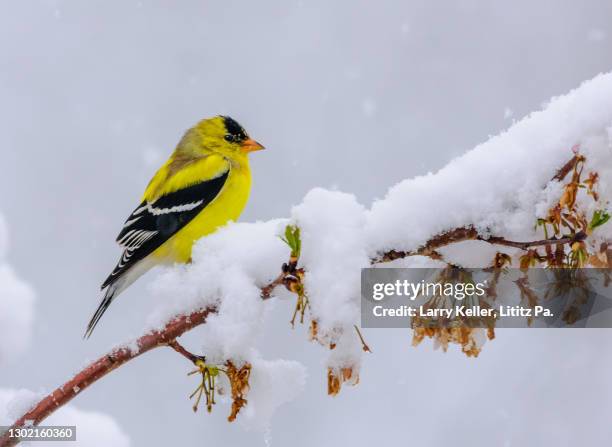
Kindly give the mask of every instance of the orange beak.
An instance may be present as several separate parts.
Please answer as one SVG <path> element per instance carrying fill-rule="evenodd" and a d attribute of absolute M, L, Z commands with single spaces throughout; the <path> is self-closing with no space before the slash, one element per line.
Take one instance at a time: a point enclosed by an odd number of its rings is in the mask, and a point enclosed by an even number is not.
<path fill-rule="evenodd" d="M 245 140 L 241 145 L 241 149 L 244 153 L 248 153 L 265 149 L 264 146 L 263 146 L 254 140 L 249 138 L 250 139 Z"/>

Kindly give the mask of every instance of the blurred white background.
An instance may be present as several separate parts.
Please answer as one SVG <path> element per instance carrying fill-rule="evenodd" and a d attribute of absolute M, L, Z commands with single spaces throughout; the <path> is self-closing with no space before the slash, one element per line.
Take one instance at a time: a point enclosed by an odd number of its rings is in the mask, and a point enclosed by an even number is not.
<path fill-rule="evenodd" d="M 400 179 L 433 171 L 557 95 L 612 67 L 612 4 L 608 1 L 425 1 L 106 1 L 0 1 L 0 206 L 11 230 L 10 262 L 37 290 L 37 318 L 32 350 L 0 370 L 0 386 L 51 389 L 114 344 L 139 334 L 153 305 L 146 288 L 157 272 L 148 274 L 113 304 L 90 341 L 82 341 L 82 332 L 99 299 L 99 285 L 120 255 L 113 239 L 156 168 L 172 150 L 185 129 L 204 117 L 225 113 L 232 116 L 269 149 L 252 157 L 254 174 L 253 195 L 242 221 L 282 217 L 315 185 L 352 192 L 367 206 Z M 260 342 L 264 356 L 297 359 L 307 364 L 310 375 L 305 394 L 280 409 L 267 433 L 253 432 L 225 421 L 229 409 L 219 405 L 212 415 L 192 412 L 187 396 L 196 385 L 185 359 L 160 348 L 110 375 L 73 401 L 78 407 L 112 414 L 136 445 L 257 445 L 302 446 L 343 444 L 426 445 L 601 445 L 612 437 L 609 415 L 612 408 L 610 331 L 500 331 L 476 361 L 456 352 L 434 352 L 428 342 L 412 349 L 409 332 L 373 329 L 365 333 L 374 353 L 366 357 L 360 385 L 332 399 L 325 395 L 324 350 L 306 341 L 306 328 L 289 329 L 291 302 L 270 302 L 270 325 Z M 198 347 L 196 330 L 186 338 L 188 346 Z"/>

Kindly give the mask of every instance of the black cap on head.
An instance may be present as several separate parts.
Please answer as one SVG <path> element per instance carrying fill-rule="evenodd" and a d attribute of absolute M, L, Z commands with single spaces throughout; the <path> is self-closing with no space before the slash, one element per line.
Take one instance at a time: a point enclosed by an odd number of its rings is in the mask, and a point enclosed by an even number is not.
<path fill-rule="evenodd" d="M 228 116 L 222 116 L 227 133 L 226 140 L 236 142 L 240 142 L 248 139 L 248 135 L 242 126 L 235 120 Z"/>

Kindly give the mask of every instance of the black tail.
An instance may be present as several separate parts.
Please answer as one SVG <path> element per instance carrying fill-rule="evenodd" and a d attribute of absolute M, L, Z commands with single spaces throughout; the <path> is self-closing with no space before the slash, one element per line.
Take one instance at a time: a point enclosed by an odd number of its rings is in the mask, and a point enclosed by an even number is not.
<path fill-rule="evenodd" d="M 117 284 L 110 284 L 106 289 L 104 296 L 101 302 L 96 311 L 89 322 L 86 330 L 84 336 L 85 340 L 89 338 L 101 318 L 113 300 L 117 295 L 120 290 L 118 290 Z"/>
<path fill-rule="evenodd" d="M 143 261 L 139 261 L 128 269 L 118 274 L 114 273 L 110 275 L 104 283 L 101 289 L 105 290 L 103 298 L 99 306 L 90 321 L 84 334 L 84 338 L 89 338 L 99 321 L 106 311 L 113 300 L 151 267 L 153 264 Z M 118 269 L 116 268 L 114 272 Z"/>

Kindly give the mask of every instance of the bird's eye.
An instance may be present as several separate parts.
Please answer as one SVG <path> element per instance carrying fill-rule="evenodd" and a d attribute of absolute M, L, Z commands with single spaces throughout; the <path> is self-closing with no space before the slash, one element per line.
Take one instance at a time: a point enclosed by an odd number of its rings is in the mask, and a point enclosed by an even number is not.
<path fill-rule="evenodd" d="M 235 136 L 230 134 L 226 134 L 224 137 L 225 140 L 229 142 L 235 142 Z"/>

